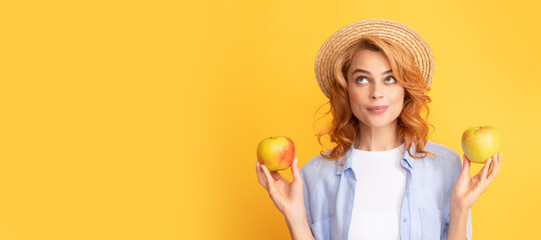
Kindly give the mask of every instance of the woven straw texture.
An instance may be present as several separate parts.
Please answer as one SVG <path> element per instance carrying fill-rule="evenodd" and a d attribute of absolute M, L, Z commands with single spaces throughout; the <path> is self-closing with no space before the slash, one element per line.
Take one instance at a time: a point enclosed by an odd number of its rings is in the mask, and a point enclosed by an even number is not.
<path fill-rule="evenodd" d="M 434 69 L 434 59 L 432 51 L 430 47 L 424 39 L 415 31 L 411 28 L 401 23 L 395 21 L 383 19 L 366 19 L 347 25 L 335 33 L 323 44 L 316 57 L 315 70 L 316 79 L 322 91 L 328 99 L 330 97 L 333 78 L 333 67 L 336 55 L 352 45 L 361 37 L 365 35 L 375 35 L 388 40 L 401 44 L 413 54 L 416 65 L 420 70 L 428 87 L 431 86 Z"/>

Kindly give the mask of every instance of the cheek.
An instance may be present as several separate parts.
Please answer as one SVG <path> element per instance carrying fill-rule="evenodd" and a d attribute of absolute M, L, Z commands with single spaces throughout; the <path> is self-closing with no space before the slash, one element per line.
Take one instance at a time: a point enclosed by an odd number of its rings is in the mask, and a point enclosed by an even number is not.
<path fill-rule="evenodd" d="M 361 110 L 359 110 L 365 103 L 366 99 L 363 99 L 363 94 L 359 92 L 353 92 L 349 94 L 350 105 L 353 111 L 359 112 Z"/>
<path fill-rule="evenodd" d="M 348 91 L 350 100 L 355 100 L 353 101 L 359 102 L 361 100 L 362 96 L 366 96 L 367 95 L 360 90 L 361 89 L 353 90 L 349 89 L 351 90 Z"/>
<path fill-rule="evenodd" d="M 362 92 L 361 94 L 358 90 L 357 92 L 349 92 L 350 109 L 355 116 L 359 119 L 361 119 L 364 114 L 365 116 L 365 114 L 362 109 L 363 104 L 362 103 Z"/>
<path fill-rule="evenodd" d="M 393 112 L 396 114 L 398 114 L 402 111 L 404 100 L 404 93 L 402 89 L 397 89 L 392 95 L 392 103 L 394 106 Z"/>
<path fill-rule="evenodd" d="M 398 115 L 402 112 L 403 108 L 404 101 L 403 97 L 399 97 L 395 102 L 395 107 L 396 115 Z"/>
<path fill-rule="evenodd" d="M 393 101 L 397 104 L 402 104 L 404 100 L 405 94 L 404 89 L 400 89 L 396 90 L 393 94 Z"/>

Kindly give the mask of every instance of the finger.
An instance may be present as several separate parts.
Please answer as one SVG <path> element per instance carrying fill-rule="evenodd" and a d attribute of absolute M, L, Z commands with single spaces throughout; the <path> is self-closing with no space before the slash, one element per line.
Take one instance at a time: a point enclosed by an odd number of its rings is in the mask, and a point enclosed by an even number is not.
<path fill-rule="evenodd" d="M 267 183 L 268 188 L 267 189 L 270 194 L 274 189 L 273 187 L 274 181 L 269 171 L 265 165 L 263 165 L 261 166 L 266 177 Z"/>
<path fill-rule="evenodd" d="M 496 156 L 496 154 L 495 154 L 486 161 L 484 166 L 482 170 L 481 171 L 481 178 L 482 180 L 486 179 L 488 171 L 491 166 L 493 162 L 493 158 L 497 157 Z"/>
<path fill-rule="evenodd" d="M 463 166 L 461 174 L 462 177 L 468 176 L 469 178 L 469 172 L 470 166 L 471 164 L 469 160 L 464 153 L 463 158 Z"/>
<path fill-rule="evenodd" d="M 281 179 L 285 180 L 285 178 L 283 178 L 281 174 L 277 171 L 271 171 L 270 173 L 271 175 L 274 179 L 276 181 L 283 180 Z"/>
<path fill-rule="evenodd" d="M 267 185 L 267 181 L 264 176 L 264 174 L 262 170 L 261 166 L 258 161 L 257 163 L 256 161 L 256 171 L 258 179 L 258 182 L 268 191 Z"/>
<path fill-rule="evenodd" d="M 495 164 L 493 168 L 490 172 L 488 176 L 488 180 L 490 184 L 494 179 L 495 179 L 498 174 L 500 170 L 502 159 L 502 153 L 500 152 L 498 156 L 498 161 L 495 161 Z"/>
<path fill-rule="evenodd" d="M 300 174 L 300 172 L 298 168 L 298 160 L 296 156 L 295 159 L 293 161 L 291 169 L 293 178 L 293 181 L 297 181 L 302 180 Z"/>

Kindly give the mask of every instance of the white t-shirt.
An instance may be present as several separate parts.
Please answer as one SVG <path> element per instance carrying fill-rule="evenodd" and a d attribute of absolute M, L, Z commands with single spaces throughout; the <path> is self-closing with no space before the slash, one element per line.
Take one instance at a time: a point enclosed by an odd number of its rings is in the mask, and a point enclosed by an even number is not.
<path fill-rule="evenodd" d="M 402 201 L 405 192 L 407 171 L 401 164 L 405 149 L 404 142 L 402 145 L 394 149 L 386 151 L 364 151 L 353 148 L 353 160 L 352 167 L 357 179 L 349 235 L 349 240 L 374 239 L 391 239 L 395 240 L 400 239 L 399 225 Z"/>

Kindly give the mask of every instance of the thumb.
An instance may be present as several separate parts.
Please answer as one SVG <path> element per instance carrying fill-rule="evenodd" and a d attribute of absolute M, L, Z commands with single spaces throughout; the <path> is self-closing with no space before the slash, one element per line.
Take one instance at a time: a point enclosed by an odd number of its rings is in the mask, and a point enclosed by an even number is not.
<path fill-rule="evenodd" d="M 298 165 L 298 161 L 297 157 L 295 157 L 292 163 L 291 168 L 293 179 L 293 181 L 297 181 L 301 180 L 300 171 L 299 173 Z"/>
<path fill-rule="evenodd" d="M 463 156 L 463 166 L 461 174 L 461 177 L 468 176 L 469 176 L 469 171 L 471 163 L 468 158 L 467 158 L 465 154 Z"/>

